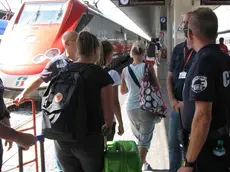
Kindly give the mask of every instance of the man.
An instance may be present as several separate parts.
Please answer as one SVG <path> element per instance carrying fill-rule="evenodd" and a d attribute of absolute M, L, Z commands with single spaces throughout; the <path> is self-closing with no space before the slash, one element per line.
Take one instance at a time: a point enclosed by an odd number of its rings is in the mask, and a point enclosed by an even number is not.
<path fill-rule="evenodd" d="M 44 82 L 48 83 L 52 78 L 58 74 L 60 70 L 64 68 L 66 65 L 72 61 L 78 60 L 77 59 L 77 48 L 76 41 L 78 36 L 77 32 L 73 31 L 68 31 L 63 34 L 62 39 L 63 46 L 65 47 L 65 52 L 56 58 L 50 60 L 47 64 L 45 68 L 41 73 L 39 77 L 35 80 L 26 88 L 23 91 L 20 95 L 15 98 L 16 102 L 20 104 L 23 100 L 26 97 L 34 91 L 38 89 L 40 85 Z M 60 166 L 58 162 L 56 162 L 56 167 L 58 172 L 60 172 L 62 171 Z"/>
<path fill-rule="evenodd" d="M 15 100 L 19 103 L 21 103 L 25 97 L 27 97 L 34 91 L 38 89 L 40 85 L 44 82 L 48 83 L 52 78 L 58 74 L 60 70 L 66 66 L 69 62 L 74 61 L 77 59 L 77 50 L 76 41 L 78 36 L 77 32 L 73 31 L 68 31 L 63 34 L 62 39 L 63 46 L 65 47 L 65 52 L 59 56 L 55 58 L 50 60 L 47 64 L 45 68 L 41 73 L 39 77 L 32 82 L 28 87 L 24 89 L 20 95 L 15 98 Z"/>
<path fill-rule="evenodd" d="M 180 115 L 182 115 L 178 112 L 181 111 L 182 105 L 182 92 L 186 75 L 186 74 L 189 70 L 193 60 L 195 54 L 194 50 L 190 49 L 187 48 L 187 41 L 184 42 L 179 44 L 174 48 L 173 53 L 171 59 L 170 66 L 167 79 L 167 85 L 168 95 L 171 106 L 173 109 L 170 116 L 169 127 L 169 146 L 170 168 L 170 172 L 176 172 L 179 168 L 181 166 L 182 158 L 181 145 L 180 147 L 181 142 L 179 136 L 178 138 L 178 134 L 181 129 L 180 119 Z M 188 20 L 190 13 L 188 13 L 184 15 L 183 20 L 183 26 L 185 33 L 187 32 Z M 185 37 L 187 37 L 187 34 L 185 34 Z"/>
<path fill-rule="evenodd" d="M 220 49 L 227 54 L 228 54 L 228 48 L 224 43 L 224 39 L 222 36 L 219 40 Z"/>
<path fill-rule="evenodd" d="M 229 152 L 230 148 L 229 134 L 227 129 L 230 112 L 229 102 L 230 102 L 230 57 L 220 50 L 219 45 L 215 44 L 217 36 L 218 26 L 218 19 L 214 12 L 208 8 L 200 8 L 191 13 L 188 26 L 188 40 L 189 42 L 197 53 L 186 79 L 183 93 L 184 103 L 182 121 L 186 131 L 190 134 L 188 148 L 183 166 L 177 172 L 190 172 L 195 171 L 204 172 L 208 171 L 223 172 L 229 171 Z"/>

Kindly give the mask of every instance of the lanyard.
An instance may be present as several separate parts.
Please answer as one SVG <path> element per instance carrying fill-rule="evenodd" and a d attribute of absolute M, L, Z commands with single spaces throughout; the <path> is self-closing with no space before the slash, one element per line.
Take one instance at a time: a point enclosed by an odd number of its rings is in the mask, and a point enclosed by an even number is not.
<path fill-rule="evenodd" d="M 184 71 L 192 55 L 194 50 L 191 50 L 191 51 L 186 61 L 185 61 L 187 53 L 186 49 L 184 47 L 184 59 L 185 63 L 184 64 L 184 69 L 183 67 Z"/>

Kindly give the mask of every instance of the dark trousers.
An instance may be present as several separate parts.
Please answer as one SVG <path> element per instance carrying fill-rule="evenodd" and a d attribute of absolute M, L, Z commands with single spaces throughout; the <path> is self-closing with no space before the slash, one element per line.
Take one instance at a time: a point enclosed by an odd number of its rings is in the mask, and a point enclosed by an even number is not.
<path fill-rule="evenodd" d="M 221 137 L 217 139 L 210 139 L 208 138 L 205 143 L 196 161 L 193 172 L 229 172 L 230 162 L 230 141 L 228 133 L 227 135 Z M 219 140 L 223 140 L 224 142 L 224 146 L 223 146 L 226 150 L 226 154 L 223 156 L 219 157 L 213 154 L 213 150 L 217 147 L 217 141 Z M 185 132 L 185 138 L 184 136 L 185 144 L 185 148 L 187 148 L 189 141 L 187 132 Z"/>
<path fill-rule="evenodd" d="M 75 143 L 56 141 L 54 142 L 56 154 L 57 154 L 57 158 L 62 166 L 63 172 L 102 172 L 104 163 L 104 142 L 103 135 L 96 134 L 98 135 L 93 135 L 87 136 L 87 137 L 83 142 L 79 143 Z"/>

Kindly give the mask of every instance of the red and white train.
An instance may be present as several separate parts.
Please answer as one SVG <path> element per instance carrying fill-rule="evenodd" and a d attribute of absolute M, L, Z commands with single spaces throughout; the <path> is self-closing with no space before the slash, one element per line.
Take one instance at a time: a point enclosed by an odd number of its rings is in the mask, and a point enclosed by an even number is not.
<path fill-rule="evenodd" d="M 47 0 L 43 1 L 28 1 L 23 3 L 19 11 L 13 17 L 9 23 L 6 30 L 0 46 L 0 77 L 3 81 L 5 88 L 5 98 L 15 98 L 25 87 L 28 84 L 38 76 L 50 59 L 55 57 L 62 53 L 64 49 L 61 42 L 61 38 L 64 32 L 68 30 L 75 30 L 78 32 L 85 30 L 90 32 L 97 36 L 98 39 L 103 40 L 110 40 L 114 45 L 117 59 L 119 60 L 119 56 L 126 52 L 129 52 L 132 42 L 142 38 L 137 34 L 112 21 L 102 14 L 100 11 L 84 2 L 77 0 Z M 43 84 L 33 96 L 37 96 L 39 92 L 45 89 L 48 84 Z"/>

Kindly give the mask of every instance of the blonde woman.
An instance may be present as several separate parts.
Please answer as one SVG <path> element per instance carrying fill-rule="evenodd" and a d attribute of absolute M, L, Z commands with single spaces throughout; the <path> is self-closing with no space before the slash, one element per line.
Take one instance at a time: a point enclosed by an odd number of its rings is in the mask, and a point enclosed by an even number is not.
<path fill-rule="evenodd" d="M 126 109 L 129 119 L 130 119 L 131 129 L 135 137 L 137 138 L 139 151 L 142 164 L 142 170 L 146 171 L 148 170 L 152 170 L 151 166 L 150 165 L 146 160 L 147 153 L 149 148 L 150 148 L 153 132 L 155 127 L 155 123 L 156 117 L 150 113 L 141 109 L 140 110 L 139 99 L 139 88 L 135 83 L 129 72 L 129 71 L 128 67 L 127 67 L 123 69 L 122 76 L 121 88 L 120 89 L 121 93 L 124 94 L 128 93 L 128 95 L 126 105 Z M 143 61 L 145 50 L 144 44 L 140 42 L 135 42 L 132 46 L 131 50 L 130 55 L 133 59 L 133 63 L 129 66 L 132 70 L 139 82 L 141 82 L 142 77 L 144 76 L 144 72 L 145 64 Z M 157 85 L 159 88 L 159 83 L 158 83 L 154 69 L 152 65 L 149 65 L 149 70 L 153 78 L 153 80 Z"/>

